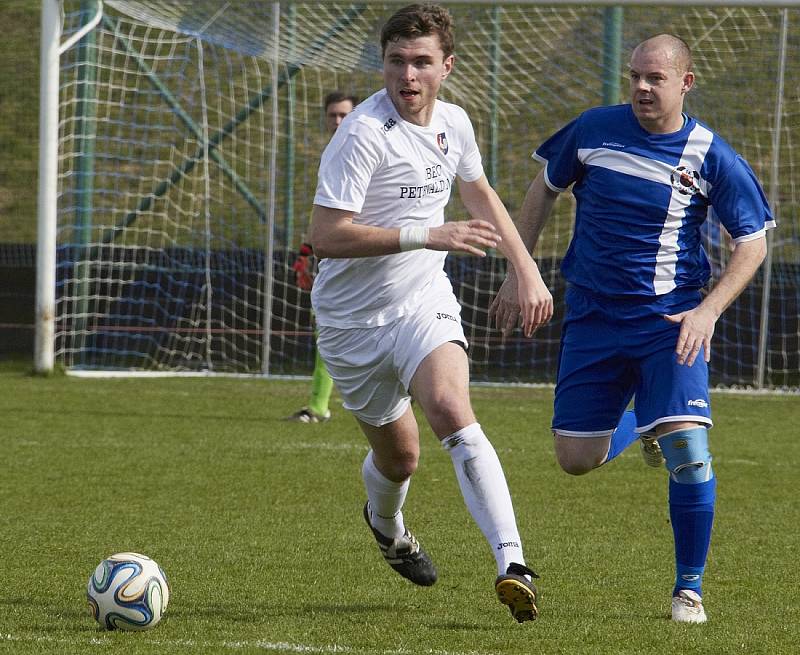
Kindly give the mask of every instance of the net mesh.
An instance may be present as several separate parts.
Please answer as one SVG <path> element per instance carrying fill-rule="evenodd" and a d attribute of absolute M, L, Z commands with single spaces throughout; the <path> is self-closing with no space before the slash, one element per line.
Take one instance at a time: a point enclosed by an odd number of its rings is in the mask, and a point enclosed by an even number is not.
<path fill-rule="evenodd" d="M 313 367 L 313 326 L 308 293 L 297 288 L 292 267 L 307 230 L 319 156 L 326 142 L 321 102 L 333 88 L 364 98 L 382 86 L 378 30 L 397 4 L 130 1 L 110 0 L 99 28 L 61 57 L 57 358 L 71 368 L 306 374 Z M 473 120 L 487 173 L 513 216 L 539 167 L 529 156 L 540 142 L 579 112 L 602 102 L 603 76 L 626 89 L 623 69 L 604 71 L 604 7 L 455 3 L 448 6 L 455 19 L 457 63 L 440 96 L 465 108 Z M 771 185 L 782 9 L 687 6 L 624 8 L 621 45 L 624 54 L 644 37 L 666 30 L 681 35 L 693 49 L 698 83 L 687 99 L 687 110 L 715 128 L 748 160 L 767 189 Z M 530 340 L 518 334 L 504 341 L 487 324 L 486 309 L 505 274 L 505 260 L 495 255 L 482 259 L 450 255 L 446 267 L 462 303 L 474 379 L 505 382 L 551 382 L 555 379 L 563 286 L 558 267 L 571 235 L 574 200 L 563 194 L 534 254 L 559 307 L 553 323 Z M 797 147 L 800 136 L 800 90 L 788 82 L 782 100 L 776 205 L 779 227 L 774 236 L 765 381 L 770 387 L 798 387 L 800 332 L 798 318 L 800 230 Z M 764 277 L 761 273 L 718 323 L 711 369 L 712 384 L 750 386 L 756 375 Z M 791 9 L 786 80 L 800 80 L 800 11 Z M 730 255 L 730 242 L 712 225 L 705 236 L 715 271 L 721 270 Z M 68 3 L 64 32 L 73 32 L 86 17 Z M 455 196 L 448 207 L 448 219 L 464 218 L 464 209 Z"/>

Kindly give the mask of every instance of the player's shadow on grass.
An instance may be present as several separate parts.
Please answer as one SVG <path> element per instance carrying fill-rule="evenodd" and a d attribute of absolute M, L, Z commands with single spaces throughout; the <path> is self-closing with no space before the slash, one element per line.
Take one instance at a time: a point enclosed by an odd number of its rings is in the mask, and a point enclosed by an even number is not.
<path fill-rule="evenodd" d="M 27 608 L 29 615 L 35 617 L 51 617 L 46 621 L 34 620 L 34 626 L 37 633 L 55 634 L 64 635 L 65 625 L 72 631 L 95 633 L 100 630 L 99 625 L 92 617 L 86 605 L 70 603 L 69 608 L 60 604 L 44 603 L 38 598 L 17 596 L 4 598 L 0 597 L 0 608 L 11 607 L 18 609 L 22 607 Z M 58 622 L 51 619 L 55 616 L 59 617 Z M 0 615 L 5 613 L 5 609 L 0 609 Z"/>
<path fill-rule="evenodd" d="M 439 622 L 431 621 L 426 625 L 430 629 L 453 631 L 471 631 L 475 632 L 480 631 L 484 631 L 488 632 L 497 630 L 497 625 L 488 623 L 484 624 L 472 623 L 468 623 L 452 621 Z"/>
<path fill-rule="evenodd" d="M 397 613 L 397 605 L 383 604 L 357 603 L 343 604 L 321 603 L 307 603 L 296 606 L 298 610 L 311 613 L 330 614 L 373 614 L 376 612 Z"/>
<path fill-rule="evenodd" d="M 364 615 L 374 620 L 376 614 L 384 613 L 388 616 L 395 617 L 401 609 L 397 604 L 353 603 L 264 603 L 253 606 L 245 610 L 239 605 L 214 604 L 213 606 L 169 608 L 169 619 L 180 622 L 183 616 L 192 621 L 205 616 L 221 619 L 233 623 L 249 623 L 266 619 L 309 617 L 322 615 L 332 617 L 341 616 Z M 420 625 L 425 625 L 428 629 L 470 631 L 490 631 L 496 629 L 496 625 L 490 622 L 484 623 L 471 623 L 460 621 L 442 621 L 433 616 L 425 617 L 414 613 L 414 622 Z"/>
<path fill-rule="evenodd" d="M 345 604 L 323 603 L 276 603 L 255 604 L 244 610 L 240 605 L 216 604 L 212 605 L 174 608 L 169 607 L 169 615 L 174 620 L 179 620 L 183 616 L 187 617 L 192 620 L 203 617 L 221 618 L 234 623 L 250 623 L 267 618 L 273 619 L 287 617 L 294 618 L 316 614 L 325 615 L 349 615 L 358 614 L 373 615 L 377 612 L 384 612 L 388 614 L 393 614 L 397 612 L 397 606 L 388 604 L 375 604 L 361 603 Z"/>
<path fill-rule="evenodd" d="M 403 606 L 394 605 L 361 603 L 347 604 L 323 604 L 302 604 L 297 608 L 303 612 L 336 615 L 365 613 L 373 616 L 378 612 L 386 612 L 388 616 L 396 618 L 399 613 L 403 612 Z M 486 624 L 470 623 L 458 621 L 438 621 L 434 615 L 427 616 L 419 614 L 414 607 L 408 607 L 407 611 L 413 615 L 413 622 L 429 629 L 472 631 L 487 631 L 496 629 L 496 625 Z"/>

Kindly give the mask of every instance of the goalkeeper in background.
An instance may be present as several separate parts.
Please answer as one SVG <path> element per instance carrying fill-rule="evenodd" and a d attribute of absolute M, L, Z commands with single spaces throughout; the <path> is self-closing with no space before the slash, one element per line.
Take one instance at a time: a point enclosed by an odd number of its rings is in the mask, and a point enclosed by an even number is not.
<path fill-rule="evenodd" d="M 576 203 L 575 230 L 561 267 L 568 284 L 552 425 L 557 461 L 566 472 L 580 476 L 608 462 L 639 438 L 646 463 L 657 468 L 664 464 L 670 477 L 668 502 L 674 541 L 676 571 L 671 601 L 672 621 L 698 624 L 706 621 L 701 588 L 711 534 L 717 488 L 707 439 L 711 421 L 707 363 L 716 320 L 747 285 L 766 255 L 765 231 L 775 225 L 766 198 L 750 167 L 726 142 L 699 121 L 683 113 L 683 103 L 694 82 L 690 49 L 680 38 L 663 33 L 637 45 L 630 60 L 630 104 L 589 109 L 544 142 L 533 155 L 546 166 L 530 185 L 517 225 L 528 249 L 534 248 L 558 195 L 572 185 Z M 702 245 L 701 226 L 714 212 L 733 239 L 734 250 L 723 273 L 706 296 L 701 294 L 709 279 L 710 266 Z M 517 323 L 516 277 L 511 270 L 490 310 L 505 333 Z M 635 396 L 635 412 L 624 411 Z"/>
<path fill-rule="evenodd" d="M 301 423 L 320 423 L 329 420 L 330 416 L 329 402 L 333 387 L 333 382 L 316 348 L 315 349 L 315 367 L 312 375 L 311 394 L 308 404 L 285 419 Z M 326 95 L 324 100 L 325 122 L 326 129 L 330 137 L 334 134 L 344 118 L 350 113 L 359 101 L 355 96 L 347 95 L 341 91 L 335 90 Z M 313 286 L 314 273 L 313 250 L 310 244 L 302 243 L 293 267 L 295 273 L 297 286 L 304 291 L 310 292 Z"/>

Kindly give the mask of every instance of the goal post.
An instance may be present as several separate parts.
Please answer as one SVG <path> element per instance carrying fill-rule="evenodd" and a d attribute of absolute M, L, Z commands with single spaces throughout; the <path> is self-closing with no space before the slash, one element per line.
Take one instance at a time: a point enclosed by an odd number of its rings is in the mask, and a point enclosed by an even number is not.
<path fill-rule="evenodd" d="M 314 329 L 308 293 L 295 285 L 293 265 L 308 228 L 319 157 L 326 142 L 321 102 L 335 88 L 364 99 L 382 86 L 378 30 L 402 2 L 287 2 L 191 0 L 43 0 L 40 186 L 36 369 L 47 370 L 57 363 L 74 374 L 243 375 L 302 376 L 313 368 Z M 446 2 L 456 23 L 456 67 L 442 89 L 442 98 L 465 107 L 473 121 L 488 175 L 514 217 L 538 167 L 529 155 L 544 138 L 577 114 L 594 105 L 625 101 L 625 58 L 638 41 L 662 30 L 680 34 L 693 50 L 698 83 L 687 99 L 687 111 L 708 123 L 748 159 L 768 193 L 779 227 L 770 233 L 770 260 L 719 322 L 712 347 L 711 380 L 716 387 L 800 388 L 800 193 L 796 145 L 800 139 L 800 100 L 791 81 L 800 78 L 800 0 L 737 1 L 485 2 Z M 485 260 L 451 254 L 445 264 L 462 306 L 474 380 L 489 382 L 554 382 L 561 317 L 529 340 L 517 334 L 506 340 L 488 326 L 486 310 L 505 273 L 505 259 L 493 252 Z M 571 235 L 574 199 L 563 194 L 534 254 L 559 306 L 564 295 L 559 265 Z M 730 255 L 730 244 L 712 227 L 705 236 L 713 270 L 718 274 Z M 446 214 L 449 220 L 463 217 L 465 211 L 455 193 Z M 50 63 L 49 94 L 44 94 L 46 48 Z M 45 33 L 45 9 L 52 20 Z"/>
<path fill-rule="evenodd" d="M 40 98 L 39 155 L 37 208 L 37 272 L 35 322 L 34 367 L 37 372 L 50 372 L 54 365 L 54 352 L 56 309 L 56 235 L 57 213 L 58 143 L 59 95 L 59 50 L 61 37 L 60 10 L 58 0 L 44 0 L 42 4 L 40 58 Z"/>

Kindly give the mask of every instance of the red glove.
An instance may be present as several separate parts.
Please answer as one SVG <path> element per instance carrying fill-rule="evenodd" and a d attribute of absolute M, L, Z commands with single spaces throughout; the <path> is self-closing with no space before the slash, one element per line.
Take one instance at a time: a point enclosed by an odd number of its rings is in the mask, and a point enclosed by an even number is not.
<path fill-rule="evenodd" d="M 299 254 L 292 267 L 295 272 L 296 278 L 296 283 L 299 288 L 306 291 L 311 291 L 313 284 L 313 272 L 312 265 L 309 258 L 313 255 L 313 250 L 310 244 L 303 243 L 299 250 Z"/>

